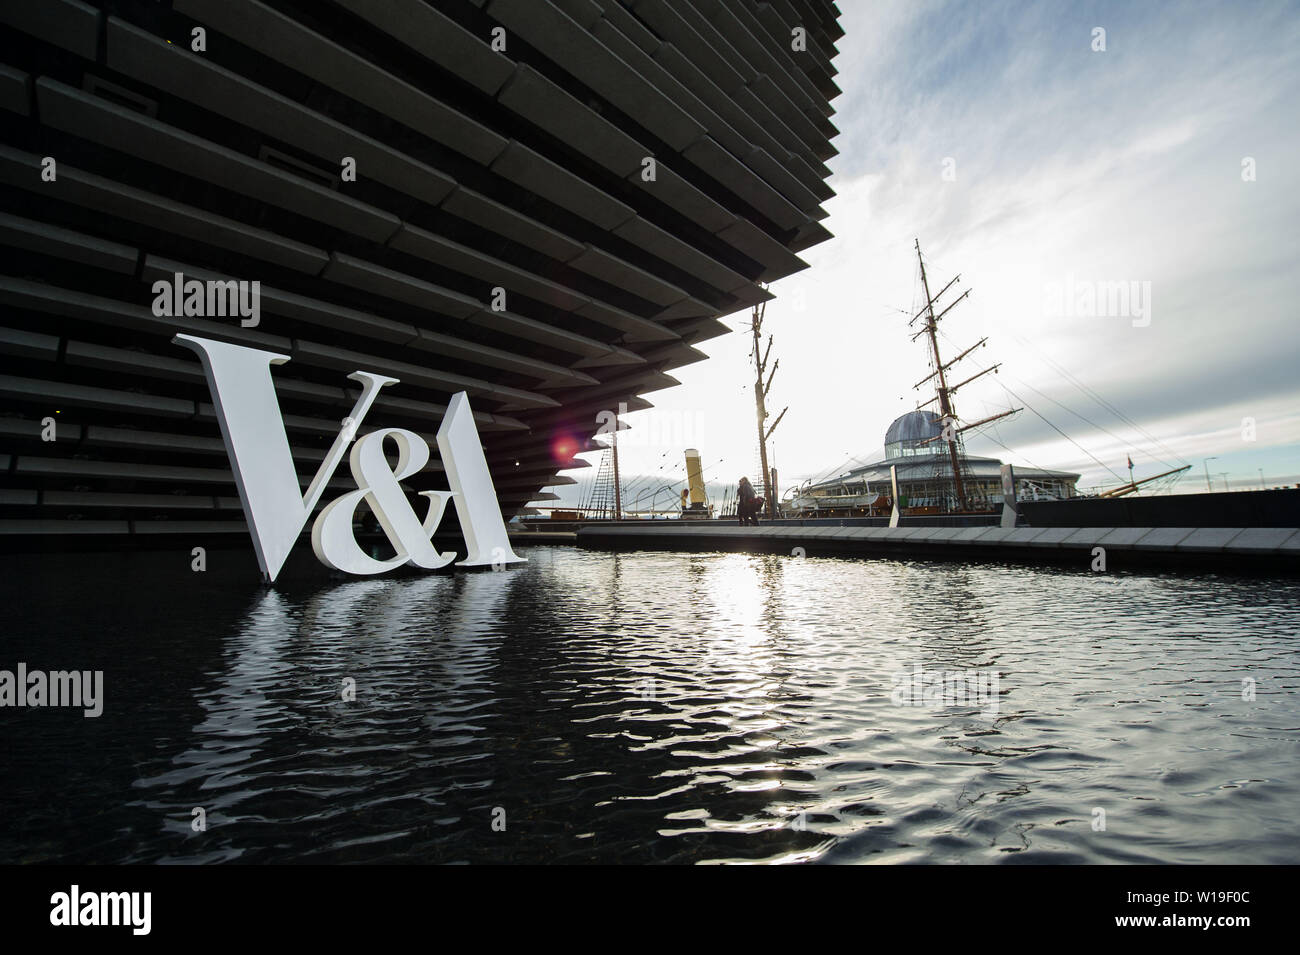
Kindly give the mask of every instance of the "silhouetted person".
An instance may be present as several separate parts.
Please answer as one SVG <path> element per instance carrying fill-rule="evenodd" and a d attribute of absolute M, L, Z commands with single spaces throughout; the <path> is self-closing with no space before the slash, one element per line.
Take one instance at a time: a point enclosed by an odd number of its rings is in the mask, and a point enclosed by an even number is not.
<path fill-rule="evenodd" d="M 757 524 L 757 516 L 762 500 L 757 494 L 747 477 L 742 477 L 739 482 L 738 489 L 738 505 L 737 509 L 740 525 Z"/>

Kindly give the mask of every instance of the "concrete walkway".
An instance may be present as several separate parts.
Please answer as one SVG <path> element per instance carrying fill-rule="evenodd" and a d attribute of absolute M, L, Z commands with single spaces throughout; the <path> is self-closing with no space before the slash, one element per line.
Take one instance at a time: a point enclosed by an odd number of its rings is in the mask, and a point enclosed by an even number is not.
<path fill-rule="evenodd" d="M 657 549 L 750 551 L 808 556 L 856 555 L 897 559 L 987 560 L 1021 563 L 1065 563 L 1090 568 L 1103 550 L 1107 569 L 1140 565 L 1197 565 L 1207 569 L 1294 572 L 1300 569 L 1300 528 L 1114 528 L 884 527 L 696 525 L 665 521 L 642 525 L 629 523 L 582 527 L 576 536 L 580 546 L 618 550 Z"/>

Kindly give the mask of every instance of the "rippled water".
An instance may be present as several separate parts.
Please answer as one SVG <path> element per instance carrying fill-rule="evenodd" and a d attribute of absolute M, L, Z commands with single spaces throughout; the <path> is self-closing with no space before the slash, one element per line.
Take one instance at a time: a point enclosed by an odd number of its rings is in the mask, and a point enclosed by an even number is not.
<path fill-rule="evenodd" d="M 1047 569 L 722 554 L 596 553 L 561 547 L 528 549 L 529 564 L 503 572 L 339 581 L 263 591 L 243 554 L 227 574 L 169 574 L 143 555 L 5 563 L 7 622 L 0 668 L 104 668 L 106 711 L 98 720 L 58 710 L 1 709 L 0 861 L 793 862 L 1300 862 L 1296 817 L 1300 802 L 1300 582 L 1208 576 L 1106 575 Z M 896 678 L 921 671 L 997 675 L 997 704 L 901 705 Z M 193 831 L 193 808 L 205 809 L 207 831 Z M 356 701 L 341 699 L 347 679 L 356 681 Z"/>

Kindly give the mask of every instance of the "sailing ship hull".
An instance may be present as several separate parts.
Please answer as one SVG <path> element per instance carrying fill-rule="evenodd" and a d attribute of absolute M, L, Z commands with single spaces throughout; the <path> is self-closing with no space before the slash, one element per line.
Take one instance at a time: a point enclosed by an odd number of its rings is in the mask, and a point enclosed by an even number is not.
<path fill-rule="evenodd" d="M 1300 488 L 1116 498 L 1077 498 L 1055 501 L 1021 501 L 1018 506 L 1025 524 L 1036 527 L 1300 527 Z"/>

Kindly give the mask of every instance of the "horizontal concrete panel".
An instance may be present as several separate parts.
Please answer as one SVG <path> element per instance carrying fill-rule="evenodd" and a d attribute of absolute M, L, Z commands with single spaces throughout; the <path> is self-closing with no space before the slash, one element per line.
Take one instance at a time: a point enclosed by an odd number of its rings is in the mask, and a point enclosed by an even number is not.
<path fill-rule="evenodd" d="M 586 305 L 589 299 L 565 285 L 541 277 L 492 256 L 482 253 L 442 236 L 408 224 L 404 224 L 389 243 L 390 247 L 479 280 L 483 283 L 483 302 L 492 298 L 492 289 L 498 287 L 506 289 L 507 293 L 516 292 L 564 311 L 572 311 Z"/>
<path fill-rule="evenodd" d="M 716 141 L 727 154 L 737 157 L 747 156 L 755 147 L 750 141 L 660 62 L 646 53 L 609 22 L 603 21 L 592 31 L 603 43 L 658 87 L 702 126 L 706 132 L 706 137 Z M 721 168 L 718 163 L 707 165 L 691 154 L 692 145 L 681 154 L 725 188 L 734 188 L 735 171 Z M 724 100 L 725 96 L 701 74 L 696 85 L 706 84 Z M 799 191 L 807 193 L 787 172 L 782 181 L 794 184 Z M 773 189 L 773 182 L 762 175 L 761 189 Z M 739 175 L 749 177 L 754 174 L 747 169 Z M 693 65 L 685 64 L 690 71 L 695 69 Z"/>
<path fill-rule="evenodd" d="M 754 146 L 746 152 L 737 154 L 743 162 L 774 187 L 785 199 L 802 212 L 807 213 L 818 208 L 821 200 L 817 192 L 805 185 L 791 169 L 794 165 L 788 158 L 786 165 L 776 159 L 765 148 Z"/>
<path fill-rule="evenodd" d="M 411 345 L 415 348 L 489 367 L 498 368 L 536 379 L 540 383 L 535 387 L 568 387 L 597 384 L 598 380 L 583 372 L 539 360 L 522 354 L 518 354 L 422 329 Z"/>
<path fill-rule="evenodd" d="M 8 439 L 39 440 L 47 428 L 42 419 L 0 418 L 0 435 Z M 56 418 L 56 439 L 74 443 L 80 440 L 83 432 L 82 426 L 72 422 L 67 415 L 60 414 Z"/>
<path fill-rule="evenodd" d="M 643 158 L 651 155 L 651 151 L 596 112 L 527 65 L 520 64 L 498 96 L 499 101 L 525 120 L 549 132 L 562 142 L 569 144 L 580 144 L 583 153 L 619 178 L 641 168 Z"/>
<path fill-rule="evenodd" d="M 1300 531 L 1295 528 L 1249 528 L 1244 530 L 1230 541 L 1230 549 L 1234 552 L 1242 553 L 1263 554 L 1276 552 L 1289 540 L 1300 535 Z"/>
<path fill-rule="evenodd" d="M 634 14 L 650 26 L 659 37 L 672 43 L 693 63 L 707 74 L 711 81 L 730 96 L 745 84 L 747 77 L 737 71 L 736 66 L 742 59 L 724 38 L 714 35 L 707 38 L 696 28 L 708 24 L 687 4 L 672 3 L 668 0 L 634 0 L 630 5 Z M 686 22 L 689 15 L 695 23 Z"/>
<path fill-rule="evenodd" d="M 811 247 L 826 241 L 833 237 L 831 232 L 824 227 L 820 222 L 808 222 L 798 230 L 794 238 L 788 245 L 789 250 L 794 253 L 799 253 Z"/>
<path fill-rule="evenodd" d="M 660 39 L 620 3 L 606 3 L 602 5 L 601 17 L 618 30 L 646 54 L 653 55 L 661 44 Z M 598 25 L 593 25 L 589 28 L 594 32 Z"/>
<path fill-rule="evenodd" d="M 770 75 L 790 102 L 791 108 L 796 110 L 805 105 L 811 106 L 813 101 L 792 76 L 798 70 L 782 48 L 788 46 L 788 30 L 781 43 L 775 43 L 765 38 L 761 24 L 750 9 L 743 5 L 735 6 L 716 0 L 704 0 L 701 7 L 720 33 L 726 36 L 739 53 L 758 71 Z"/>
<path fill-rule="evenodd" d="M 1280 555 L 1295 555 L 1300 554 L 1300 530 L 1296 530 L 1292 535 L 1276 547 L 1276 552 Z"/>
<path fill-rule="evenodd" d="M 460 294 L 414 277 L 342 253 L 334 252 L 322 274 L 323 278 L 361 289 L 456 319 L 466 318 L 482 307 L 481 303 Z"/>
<path fill-rule="evenodd" d="M 505 56 L 492 50 L 485 41 L 421 0 L 387 0 L 379 4 L 372 0 L 333 0 L 339 4 L 429 60 L 490 95 L 494 95 L 510 76 L 514 65 Z"/>
<path fill-rule="evenodd" d="M 806 155 L 810 161 L 815 161 L 819 158 L 810 148 L 808 143 L 792 130 L 783 120 L 770 110 L 759 95 L 747 85 L 732 95 L 739 107 L 753 115 L 764 116 L 763 124 L 768 133 L 785 149 L 798 155 Z"/>
<path fill-rule="evenodd" d="M 1195 552 L 1206 553 L 1221 552 L 1237 536 L 1243 532 L 1244 528 L 1232 528 L 1213 527 L 1197 529 L 1174 545 L 1176 550 L 1182 552 Z"/>
<path fill-rule="evenodd" d="M 0 64 L 0 109 L 26 116 L 30 114 L 32 101 L 32 86 L 31 77 L 23 71 Z"/>
<path fill-rule="evenodd" d="M 1075 534 L 1075 528 L 1045 528 L 1029 542 L 1034 547 L 1059 547 Z"/>
<path fill-rule="evenodd" d="M 194 383 L 204 380 L 201 367 L 196 362 L 180 357 L 179 349 L 177 357 L 168 357 L 81 341 L 68 341 L 65 350 L 67 364 L 111 370 L 134 376 L 184 381 Z"/>
<path fill-rule="evenodd" d="M 388 375 L 406 383 L 448 393 L 465 391 L 473 398 L 505 401 L 524 407 L 553 407 L 559 405 L 553 398 L 533 392 L 504 386 L 472 377 L 312 342 L 296 340 L 293 347 L 293 356 L 318 364 L 350 371 L 358 369 Z"/>
<path fill-rule="evenodd" d="M 187 350 L 174 345 L 177 354 L 187 357 L 172 357 L 78 341 L 68 341 L 65 350 L 67 363 L 116 371 L 139 378 L 153 378 L 206 384 L 202 367 Z M 279 375 L 272 380 L 278 397 L 342 408 L 352 406 L 353 400 L 342 387 L 333 387 Z M 330 435 L 337 431 L 337 417 L 325 422 L 315 420 L 303 429 Z"/>
<path fill-rule="evenodd" d="M 45 199 L 62 201 L 151 227 L 162 233 L 172 233 L 299 271 L 315 275 L 326 265 L 328 258 L 322 250 L 231 219 L 179 203 L 60 163 L 56 182 L 41 182 L 40 157 L 0 145 L 0 181 L 38 192 Z"/>
<path fill-rule="evenodd" d="M 731 329 L 719 321 L 713 318 L 701 318 L 673 326 L 673 330 L 681 336 L 684 342 L 695 344 L 731 333 Z M 667 367 L 677 367 L 671 361 Z M 692 355 L 703 355 L 692 350 Z"/>
<path fill-rule="evenodd" d="M 7 2 L 0 5 L 0 22 L 17 30 L 72 52 L 88 60 L 96 60 L 99 32 L 100 12 L 92 6 L 79 0 L 40 0 L 40 2 Z"/>
<path fill-rule="evenodd" d="M 1107 548 L 1116 548 L 1129 549 L 1153 529 L 1152 528 L 1132 527 L 1125 527 L 1114 529 L 1098 538 L 1095 545 Z"/>
<path fill-rule="evenodd" d="M 781 228 L 789 231 L 805 223 L 808 217 L 782 196 L 739 159 L 731 154 L 710 137 L 704 136 L 684 151 L 683 156 L 709 174 Z"/>
<path fill-rule="evenodd" d="M 154 119 L 43 77 L 35 85 L 44 123 L 188 175 L 378 243 L 387 239 L 401 225 L 398 217 L 220 145 L 166 125 Z"/>
<path fill-rule="evenodd" d="M 175 510 L 240 510 L 241 506 L 237 498 L 218 497 L 209 495 L 100 492 L 80 492 L 46 491 L 43 495 L 43 503 L 51 506 L 105 508 L 141 508 Z"/>
<path fill-rule="evenodd" d="M 441 420 L 447 412 L 447 406 L 442 404 L 393 396 L 381 391 L 375 402 L 375 408 L 386 414 L 403 415 L 430 425 Z M 528 427 L 522 422 L 510 416 L 473 409 L 473 417 L 480 431 L 527 431 Z M 333 432 L 337 431 L 336 423 Z"/>
<path fill-rule="evenodd" d="M 183 534 L 189 536 L 216 534 L 248 534 L 246 522 L 238 518 L 225 521 L 182 521 L 162 520 L 150 521 L 134 520 L 130 522 L 133 534 L 150 536 L 172 534 Z"/>
<path fill-rule="evenodd" d="M 53 361 L 58 359 L 61 338 L 57 336 L 42 334 L 18 329 L 0 328 L 0 353 L 29 359 Z"/>
<path fill-rule="evenodd" d="M 133 274 L 140 253 L 133 247 L 60 227 L 0 212 L 0 243 L 90 266 L 124 274 Z"/>
<path fill-rule="evenodd" d="M 431 204 L 437 204 L 456 187 L 454 178 L 337 121 L 191 53 L 111 16 L 108 25 L 108 63 L 113 69 L 159 87 L 194 104 L 318 156 L 325 164 L 341 166 L 343 156 L 355 159 L 359 175 Z"/>
<path fill-rule="evenodd" d="M 418 332 L 413 325 L 362 312 L 355 309 L 281 290 L 262 283 L 260 295 L 262 312 L 290 317 L 324 327 L 361 335 L 367 338 L 401 344 L 413 340 Z M 165 279 L 170 281 L 175 273 L 202 280 L 228 280 L 236 277 L 156 256 L 150 255 L 145 258 L 143 274 L 147 280 Z"/>
<path fill-rule="evenodd" d="M 765 267 L 760 278 L 766 282 L 771 282 L 807 268 L 807 263 L 745 219 L 737 219 L 732 225 L 718 232 L 718 237 Z"/>
<path fill-rule="evenodd" d="M 763 125 L 764 113 L 751 114 L 714 82 L 672 43 L 663 43 L 654 54 L 655 60 L 674 76 L 750 144 L 782 159 L 791 155 L 790 150 L 779 142 Z M 813 189 L 820 181 L 810 167 L 790 162 L 791 170 L 807 188 Z"/>
<path fill-rule="evenodd" d="M 83 319 L 114 327 L 126 327 L 169 338 L 177 332 L 188 332 L 225 341 L 231 341 L 275 351 L 288 352 L 290 339 L 240 327 L 238 323 L 228 324 L 190 316 L 170 317 L 154 316 L 150 308 L 10 276 L 0 276 L 0 301 L 48 314 Z"/>
<path fill-rule="evenodd" d="M 183 418 L 192 416 L 196 410 L 195 402 L 170 397 L 150 395 L 70 383 L 4 375 L 0 375 L 0 395 L 17 400 L 51 402 L 55 404 L 115 411 L 124 411 L 156 416 Z"/>
<path fill-rule="evenodd" d="M 584 357 L 584 361 L 576 362 L 576 367 L 595 367 L 608 364 L 641 364 L 644 360 L 631 351 L 586 337 L 573 332 L 507 311 L 496 312 L 489 309 L 483 309 L 468 319 L 469 323 Z"/>
<path fill-rule="evenodd" d="M 681 320 L 694 318 L 711 317 L 716 313 L 717 309 L 707 303 L 691 297 L 687 297 L 671 304 L 653 316 L 657 322 L 670 325 L 678 334 L 682 334 L 680 328 L 676 323 Z"/>
<path fill-rule="evenodd" d="M 458 217 L 495 233 L 519 245 L 533 249 L 560 262 L 566 262 L 583 251 L 584 245 L 549 227 L 503 204 L 460 185 L 442 203 L 442 209 Z"/>
<path fill-rule="evenodd" d="M 570 265 L 617 288 L 623 289 L 645 300 L 665 307 L 686 298 L 687 293 L 632 264 L 600 249 L 587 245 L 583 253 L 571 260 Z"/>
<path fill-rule="evenodd" d="M 661 161 L 656 166 L 656 177 L 654 181 L 643 180 L 639 171 L 626 179 L 648 195 L 670 207 L 689 220 L 710 232 L 719 232 L 735 222 L 737 216 L 697 188 Z"/>
<path fill-rule="evenodd" d="M 511 141 L 509 145 L 491 165 L 492 171 L 606 230 L 613 230 L 634 216 L 635 210 L 605 193 L 600 189 L 518 142 Z"/>
<path fill-rule="evenodd" d="M 1173 549 L 1179 543 L 1193 533 L 1197 529 L 1189 527 L 1180 528 L 1172 527 L 1155 528 L 1135 544 L 1134 548 L 1138 550 L 1156 550 Z"/>
<path fill-rule="evenodd" d="M 622 333 L 627 342 L 672 340 L 678 337 L 675 333 L 666 327 L 655 322 L 641 318 L 625 311 L 594 300 L 575 310 L 574 314 L 587 318 Z"/>
<path fill-rule="evenodd" d="M 584 29 L 590 30 L 603 14 L 602 5 L 594 0 L 552 0 L 552 3 Z"/>
<path fill-rule="evenodd" d="M 600 90 L 603 96 L 635 121 L 649 130 L 675 150 L 680 151 L 705 132 L 700 125 L 644 77 L 559 9 L 535 0 L 490 0 L 487 9 L 488 14 L 540 50 L 555 63 L 594 89 Z"/>
<path fill-rule="evenodd" d="M 255 0 L 174 0 L 174 9 L 197 20 L 282 64 L 350 97 L 368 107 L 486 166 L 505 148 L 507 140 L 463 114 L 313 30 Z"/>
<path fill-rule="evenodd" d="M 616 235 L 640 247 L 647 253 L 683 271 L 721 292 L 727 292 L 741 285 L 750 284 L 748 279 L 670 233 L 640 217 L 635 217 L 614 230 Z"/>
<path fill-rule="evenodd" d="M 107 535 L 121 536 L 129 533 L 129 526 L 127 521 L 63 520 L 54 519 L 37 519 L 33 520 L 0 520 L 0 535 L 59 535 L 74 536 Z"/>

